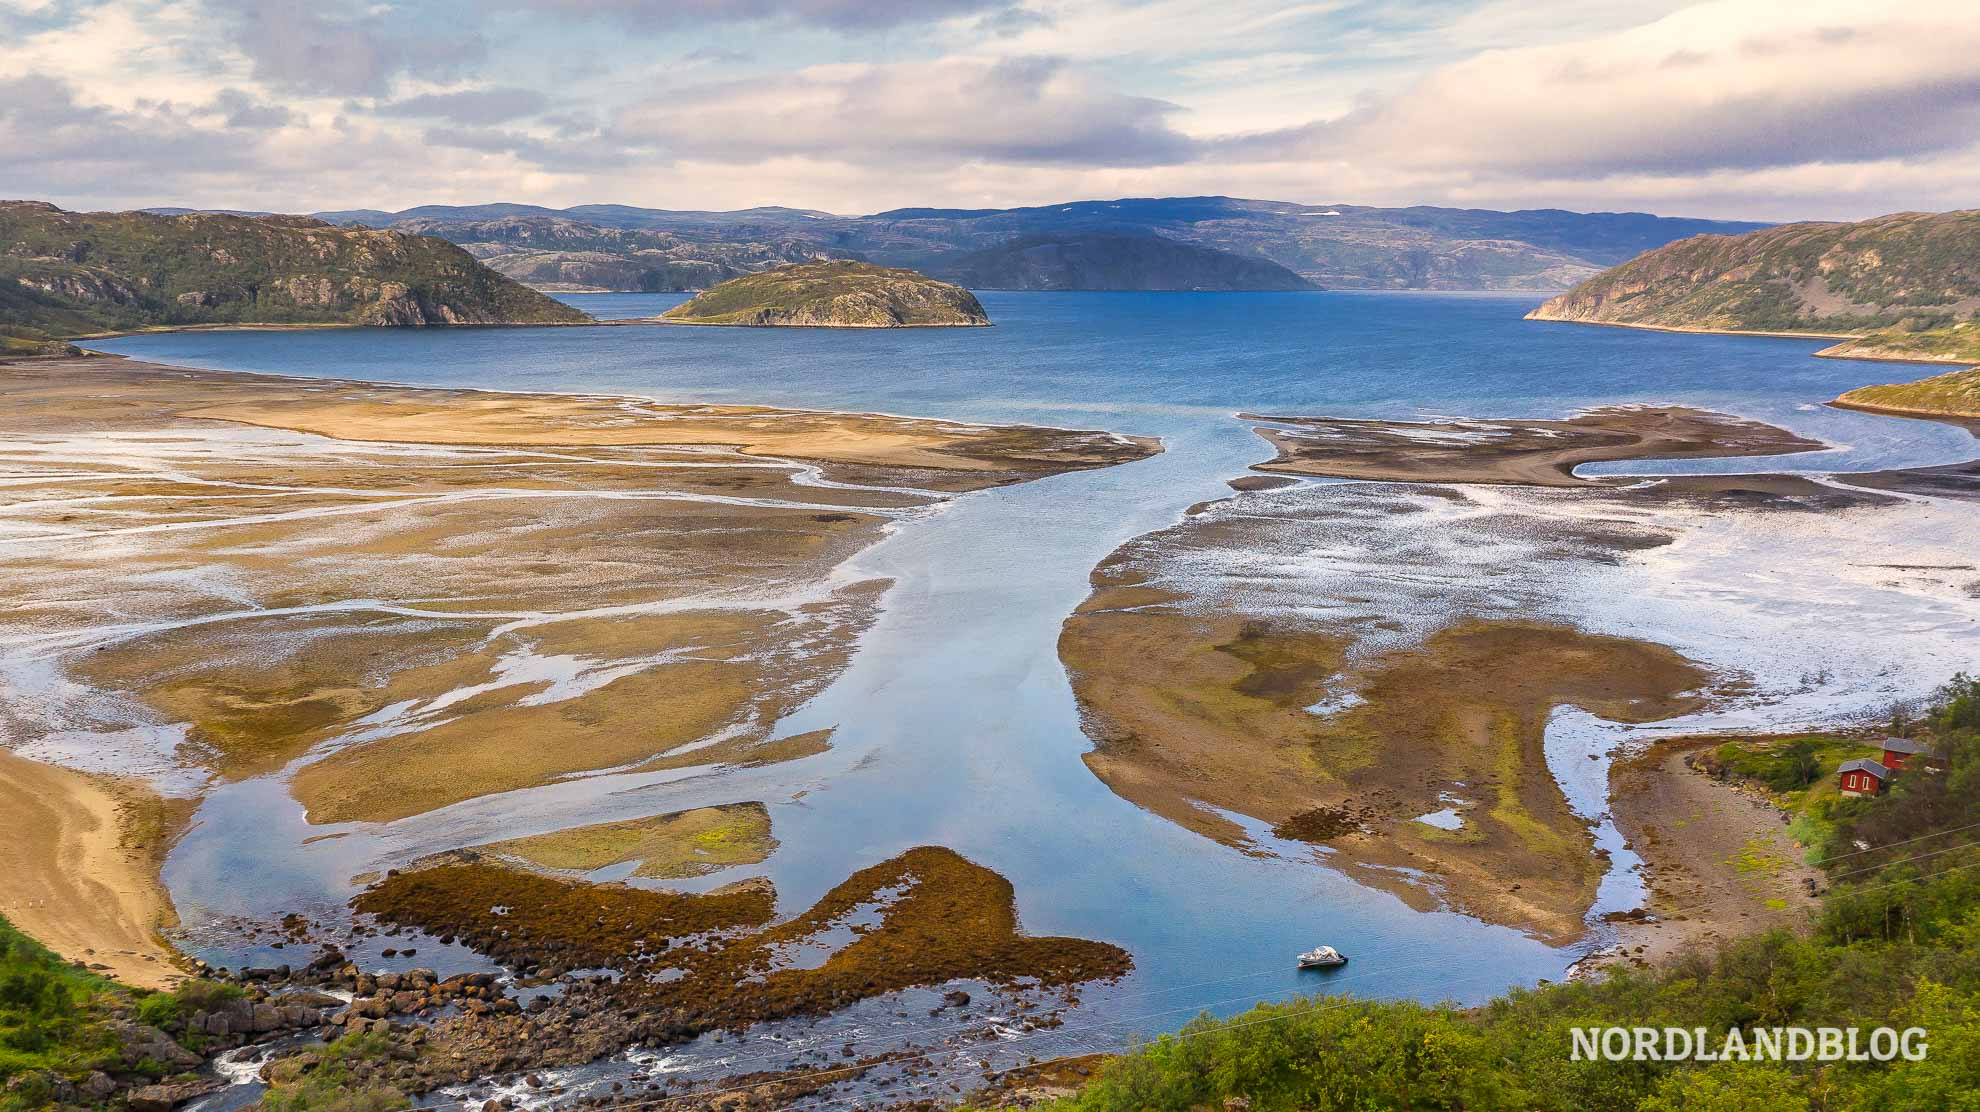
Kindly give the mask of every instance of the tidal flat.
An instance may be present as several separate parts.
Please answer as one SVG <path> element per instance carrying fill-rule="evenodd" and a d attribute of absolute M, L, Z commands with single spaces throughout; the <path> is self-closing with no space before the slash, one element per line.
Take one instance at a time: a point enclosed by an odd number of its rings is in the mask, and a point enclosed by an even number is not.
<path fill-rule="evenodd" d="M 1286 417 L 1258 430 L 1281 454 L 1261 469 L 1362 478 L 1364 482 L 1252 490 L 1197 507 L 1179 524 L 1127 543 L 1094 571 L 1092 595 L 1066 623 L 1059 642 L 1094 750 L 1084 760 L 1115 793 L 1202 835 L 1254 854 L 1310 853 L 1312 858 L 1425 909 L 1446 906 L 1565 945 L 1587 936 L 1617 847 L 1598 835 L 1611 809 L 1640 837 L 1666 786 L 1648 791 L 1640 763 L 1618 789 L 1572 796 L 1548 742 L 1579 722 L 1616 736 L 1705 719 L 1756 700 L 1755 680 L 1703 615 L 1671 627 L 1641 609 L 1632 617 L 1589 601 L 1584 584 L 1606 579 L 1644 594 L 1681 585 L 1710 590 L 1727 610 L 1750 585 L 1715 583 L 1689 564 L 1705 533 L 1767 520 L 1895 517 L 1912 505 L 1870 491 L 1955 483 L 1964 471 L 1894 472 L 1845 486 L 1787 475 L 1581 478 L 1574 468 L 1598 460 L 1693 459 L 1818 450 L 1822 445 L 1761 423 L 1698 410 L 1611 408 L 1556 421 L 1350 421 Z M 1917 565 L 1943 590 L 1959 591 L 1955 563 Z M 1825 579 L 1838 572 L 1810 550 L 1796 572 Z M 1636 573 L 1662 564 L 1684 569 L 1672 583 L 1652 584 Z M 1810 674 L 1807 695 L 1831 682 Z M 1730 852 L 1720 838 L 1700 852 Z"/>
<path fill-rule="evenodd" d="M 1081 1055 L 1294 992 L 1478 1003 L 1507 987 L 1556 977 L 1609 939 L 1604 914 L 1642 904 L 1646 877 L 1611 811 L 1610 755 L 1670 732 L 1831 724 L 1903 697 L 1969 661 L 1977 616 L 1962 557 L 1972 510 L 1940 491 L 1963 481 L 1950 469 L 1915 492 L 1866 490 L 1839 473 L 1970 460 L 1973 441 L 1957 428 L 1819 408 L 1866 372 L 1807 358 L 1811 343 L 1586 330 L 1519 322 L 1517 299 L 989 294 L 1000 329 L 854 335 L 775 330 L 602 329 L 439 333 L 200 333 L 114 342 L 133 355 L 308 378 L 424 382 L 418 400 L 486 399 L 501 427 L 515 424 L 497 403 L 547 387 L 569 400 L 658 395 L 714 409 L 923 413 L 962 427 L 986 420 L 1161 434 L 1167 451 L 1123 465 L 986 483 L 966 471 L 888 471 L 725 452 L 720 445 L 584 447 L 584 458 L 695 464 L 704 523 L 726 521 L 713 499 L 805 500 L 801 512 L 861 516 L 828 544 L 849 554 L 800 597 L 823 592 L 867 619 L 843 644 L 843 662 L 768 738 L 728 759 L 728 725 L 664 754 L 453 802 L 388 821 L 312 822 L 292 792 L 295 779 L 369 740 L 312 742 L 217 775 L 213 765 L 168 766 L 161 775 L 205 776 L 200 816 L 165 864 L 185 925 L 178 945 L 238 967 L 309 961 L 334 944 L 357 972 L 366 1025 L 429 1021 L 395 1012 L 406 983 L 440 985 L 494 969 L 487 957 L 433 919 L 441 934 L 346 909 L 369 887 L 474 853 L 504 876 L 581 883 L 580 892 L 775 893 L 771 925 L 795 921 L 855 875 L 939 846 L 1008 883 L 1022 935 L 1116 946 L 1133 960 L 1117 980 L 1101 976 L 1055 996 L 968 979 L 626 1051 L 603 1024 L 520 1025 L 510 1009 L 572 992 L 599 1003 L 616 974 L 522 967 L 474 998 L 501 1022 L 459 1021 L 451 1047 L 392 1067 L 478 1105 L 498 1095 L 526 1104 L 696 1086 L 755 1086 L 749 1099 L 913 1100 L 1030 1058 Z M 1381 798 L 1330 807 L 1321 791 L 1270 822 L 1241 808 L 1157 808 L 1113 789 L 1084 759 L 1093 744 L 1059 651 L 1068 616 L 1129 559 L 1146 577 L 1110 580 L 1107 607 L 1175 610 L 1223 624 L 1121 646 L 1104 666 L 1134 682 L 1134 663 L 1204 664 L 1203 701 L 1239 705 L 1262 722 L 1341 721 L 1415 760 L 1415 740 L 1355 700 L 1382 694 L 1399 716 L 1426 719 L 1411 684 L 1449 682 L 1521 743 L 1438 749 L 1439 772 L 1512 751 L 1524 762 L 1510 799 L 1557 845 L 1513 844 L 1535 869 L 1582 847 L 1574 869 L 1470 892 L 1398 855 L 1362 868 L 1325 840 L 1345 823 L 1406 823 L 1455 846 L 1519 814 L 1479 791 L 1426 792 L 1421 812 L 1383 813 Z M 1274 452 L 1237 413 L 1340 414 L 1396 426 L 1570 422 L 1616 404 L 1736 414 L 1821 447 L 1756 459 L 1577 465 L 1569 484 L 1340 482 L 1246 471 Z M 684 598 L 715 594 L 722 605 L 656 611 L 665 620 L 691 614 L 721 622 L 804 555 L 775 528 L 690 550 L 685 528 L 623 545 L 594 534 L 583 544 L 614 569 L 669 559 Z M 530 648 L 502 673 L 444 674 L 457 653 L 443 638 L 398 693 L 345 682 L 339 699 L 394 729 L 437 713 L 478 713 L 505 680 L 542 683 L 560 697 L 590 681 L 547 663 L 551 627 L 517 625 Z M 763 805 L 775 847 L 761 860 L 668 878 L 636 875 L 685 858 L 669 817 Z M 561 574 L 556 564 L 484 581 L 462 573 L 406 614 L 260 613 L 258 620 L 418 619 L 469 630 L 494 599 L 534 609 L 529 576 Z M 1592 671 L 1503 691 L 1459 674 L 1503 650 L 1556 669 L 1588 649 L 1592 663 L 1652 664 L 1599 710 L 1674 717 L 1606 722 L 1581 706 L 1603 696 Z M 573 574 L 593 609 L 578 642 L 622 663 L 647 650 L 650 578 L 615 596 Z M 794 945 L 771 947 L 800 967 L 857 943 L 899 883 Z M 186 714 L 146 707 L 154 733 L 48 738 L 69 753 L 154 752 Z M 525 1031 L 572 1031 L 538 1090 L 499 1065 Z M 1342 946 L 1354 965 L 1335 977 L 1297 972 L 1287 956 L 1322 941 Z M 575 545 L 579 529 L 551 530 L 562 495 L 532 494 L 530 527 Z M 751 643 L 728 624 L 697 631 L 718 666 Z M 198 712 L 250 736 L 272 700 L 238 699 L 235 720 Z M 637 704 L 664 721 L 694 693 L 657 686 Z M 295 432 L 211 421 L 242 444 Z M 390 442 L 329 441 L 363 459 L 406 451 Z M 342 523 L 356 552 L 376 560 L 361 514 Z M 157 666 L 115 648 L 101 655 L 105 670 Z M 315 925 L 306 939 L 268 925 L 296 911 Z M 187 629 L 161 661 L 233 622 Z M 319 660 L 255 685 L 307 683 Z M 444 1068 L 452 1046 L 493 1072 Z M 221 653 L 250 675 L 255 641 Z M 485 462 L 501 445 L 438 445 Z M 311 576 L 336 562 L 330 549 L 307 552 Z M 455 775 L 458 760 L 420 766 L 420 776 Z M 943 484 L 978 487 L 964 497 L 930 495 Z"/>
<path fill-rule="evenodd" d="M 98 356 L 1 364 L 0 580 L 13 603 L 0 628 L 6 695 L 0 715 L 13 754 L 149 784 L 183 814 L 217 785 L 261 780 L 284 786 L 313 826 L 391 822 L 466 801 L 610 770 L 684 769 L 795 760 L 829 748 L 830 729 L 779 732 L 779 722 L 838 673 L 885 583 L 834 578 L 835 568 L 906 515 L 930 512 L 957 493 L 1146 456 L 1156 445 L 1109 434 L 741 406 L 669 406 L 626 398 L 424 390 L 204 372 Z M 168 912 L 135 905 L 156 897 L 156 855 L 107 937 L 127 946 Z M 666 876 L 694 866 L 654 840 L 627 846 L 628 862 Z M 522 857 L 553 851 L 535 843 L 511 846 Z"/>

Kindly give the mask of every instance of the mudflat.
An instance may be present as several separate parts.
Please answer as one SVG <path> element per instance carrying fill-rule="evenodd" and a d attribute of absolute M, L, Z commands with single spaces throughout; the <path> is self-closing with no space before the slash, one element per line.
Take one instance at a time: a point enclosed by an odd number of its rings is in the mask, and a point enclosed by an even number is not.
<path fill-rule="evenodd" d="M 1266 422 L 1255 429 L 1279 451 L 1276 459 L 1254 466 L 1259 471 L 1359 479 L 1454 483 L 1509 483 L 1546 486 L 1592 485 L 1575 475 L 1575 466 L 1590 462 L 1648 459 L 1672 460 L 1772 455 L 1820 450 L 1826 446 L 1771 425 L 1704 410 L 1671 406 L 1619 406 L 1596 408 L 1564 420 L 1476 419 L 1412 422 L 1240 414 L 1239 419 Z"/>
<path fill-rule="evenodd" d="M 1664 647 L 1533 623 L 1469 620 L 1447 626 L 1416 647 L 1354 656 L 1355 639 L 1299 625 L 1162 608 L 1107 610 L 1104 595 L 1068 622 L 1060 644 L 1095 747 L 1086 763 L 1115 792 L 1192 830 L 1243 848 L 1253 841 L 1227 812 L 1263 820 L 1276 838 L 1323 847 L 1328 863 L 1424 908 L 1444 902 L 1488 921 L 1514 924 L 1557 942 L 1577 938 L 1604 868 L 1591 837 L 1546 768 L 1543 732 L 1553 709 L 1572 705 L 1613 721 L 1648 722 L 1694 709 L 1707 674 Z M 1450 828 L 1418 819 L 1450 809 Z"/>
<path fill-rule="evenodd" d="M 1573 465 L 1596 459 L 1700 457 L 1811 450 L 1816 444 L 1770 426 L 1707 411 L 1633 408 L 1592 412 L 1566 421 L 1424 423 L 1303 420 L 1285 434 L 1278 466 L 1308 474 L 1412 480 L 1249 491 L 1199 507 L 1176 526 L 1129 541 L 1094 571 L 1092 595 L 1063 626 L 1060 646 L 1093 748 L 1085 762 L 1117 794 L 1198 833 L 1254 854 L 1305 854 L 1419 907 L 1447 906 L 1560 943 L 1580 937 L 1609 862 L 1597 850 L 1590 816 L 1572 805 L 1549 765 L 1548 727 L 1566 709 L 1603 723 L 1640 726 L 1703 710 L 1740 682 L 1654 641 L 1581 629 L 1556 597 L 1580 570 L 1615 566 L 1676 542 L 1686 522 L 1724 513 L 1802 514 L 1889 503 L 1885 496 L 1789 477 L 1732 475 L 1602 484 L 1573 478 Z"/>
<path fill-rule="evenodd" d="M 188 370 L 102 356 L 0 362 L 0 587 L 13 603 L 0 621 L 0 647 L 20 678 L 0 700 L 10 784 L 61 782 L 65 831 L 112 830 L 100 799 L 55 765 L 75 763 L 170 783 L 190 801 L 214 783 L 270 776 L 285 784 L 313 823 L 389 822 L 480 797 L 609 770 L 677 768 L 800 759 L 829 747 L 829 729 L 782 735 L 778 721 L 836 676 L 875 611 L 884 582 L 841 579 L 834 570 L 898 519 L 928 511 L 956 493 L 1144 457 L 1155 442 L 1103 433 L 736 406 L 670 406 L 637 399 L 433 390 Z M 123 876 L 137 869 L 113 915 L 32 931 L 57 946 L 139 951 L 156 864 L 76 864 L 80 834 L 10 841 L 23 875 Z"/>

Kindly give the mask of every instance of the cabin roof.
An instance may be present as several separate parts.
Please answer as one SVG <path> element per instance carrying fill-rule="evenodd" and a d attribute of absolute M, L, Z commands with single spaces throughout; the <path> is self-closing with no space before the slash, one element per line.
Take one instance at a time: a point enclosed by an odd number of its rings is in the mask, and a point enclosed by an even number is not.
<path fill-rule="evenodd" d="M 1908 754 L 1935 757 L 1939 755 L 1935 749 L 1924 743 L 1903 738 L 1889 737 L 1882 741 L 1882 748 L 1887 751 Z"/>
<path fill-rule="evenodd" d="M 1860 771 L 1869 773 L 1877 777 L 1880 781 L 1888 778 L 1890 771 L 1877 761 L 1869 758 L 1859 758 L 1845 762 L 1839 766 L 1838 773 L 1846 773 L 1852 771 Z"/>

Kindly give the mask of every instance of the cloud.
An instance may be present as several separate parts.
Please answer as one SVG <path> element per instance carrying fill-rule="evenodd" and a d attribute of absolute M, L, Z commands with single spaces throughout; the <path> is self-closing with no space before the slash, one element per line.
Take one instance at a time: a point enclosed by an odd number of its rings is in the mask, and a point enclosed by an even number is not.
<path fill-rule="evenodd" d="M 700 47 L 682 54 L 679 60 L 681 64 L 689 66 L 736 64 L 748 62 L 753 59 L 753 55 L 745 51 L 712 45 Z"/>
<path fill-rule="evenodd" d="M 486 56 L 486 43 L 477 32 L 436 28 L 390 6 L 355 3 L 350 0 L 208 0 L 230 40 L 252 63 L 254 77 L 272 86 L 307 92 L 358 95 L 382 95 L 401 75 L 414 74 L 429 79 L 451 75 Z"/>
<path fill-rule="evenodd" d="M 572 15 L 609 16 L 646 28 L 674 28 L 683 26 L 760 21 L 788 22 L 851 32 L 883 29 L 910 23 L 928 23 L 1010 7 L 1010 0 L 511 0 L 529 8 Z"/>
<path fill-rule="evenodd" d="M 1770 0 L 1714 0 L 1628 30 L 1561 44 L 1490 50 L 1432 71 L 1404 91 L 1334 119 L 1222 143 L 1226 156 L 1284 160 L 1343 158 L 1413 170 L 1462 168 L 1475 175 L 1558 177 L 1749 170 L 1817 162 L 1849 162 L 1921 155 L 1966 147 L 1980 132 L 1980 25 L 1969 3 L 1931 0 L 1876 9 L 1840 0 L 1803 0 L 1789 21 Z"/>
<path fill-rule="evenodd" d="M 932 159 L 977 160 L 1017 164 L 1151 165 L 1183 161 L 1193 156 L 1194 142 L 1167 124 L 1175 104 L 1115 92 L 1059 59 L 1026 57 L 997 60 L 949 59 L 927 63 L 830 65 L 767 78 L 689 86 L 621 112 L 611 132 L 627 142 L 651 144 L 672 156 L 740 163 L 796 155 L 884 166 Z"/>
<path fill-rule="evenodd" d="M 549 97 L 535 90 L 509 87 L 445 93 L 429 93 L 378 105 L 374 111 L 387 116 L 438 118 L 465 125 L 495 124 L 542 113 L 550 104 Z"/>
<path fill-rule="evenodd" d="M 33 190 L 44 195 L 66 188 L 85 191 L 113 181 L 121 186 L 134 172 L 151 174 L 152 167 L 190 163 L 209 173 L 239 172 L 253 166 L 257 140 L 253 135 L 244 136 L 222 121 L 222 126 L 201 125 L 195 117 L 253 111 L 252 106 L 219 104 L 197 113 L 182 112 L 167 103 L 136 110 L 117 109 L 85 102 L 68 82 L 47 74 L 31 73 L 0 80 L 0 148 L 7 152 L 10 191 Z"/>

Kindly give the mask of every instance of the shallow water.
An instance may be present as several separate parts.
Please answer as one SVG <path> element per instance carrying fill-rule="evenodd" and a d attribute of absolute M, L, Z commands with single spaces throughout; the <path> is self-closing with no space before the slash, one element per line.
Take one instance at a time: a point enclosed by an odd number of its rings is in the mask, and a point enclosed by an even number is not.
<path fill-rule="evenodd" d="M 1513 984 L 1557 977 L 1586 947 L 1562 950 L 1451 913 L 1421 913 L 1316 866 L 1292 845 L 1279 857 L 1245 855 L 1182 830 L 1117 798 L 1080 763 L 1087 747 L 1055 648 L 1061 622 L 1086 596 L 1091 568 L 1126 540 L 1174 524 L 1189 505 L 1230 495 L 1224 482 L 1272 454 L 1236 410 L 1394 418 L 1429 416 L 1553 417 L 1594 403 L 1679 401 L 1773 422 L 1839 447 L 1780 460 L 1779 468 L 1825 473 L 1951 462 L 1980 454 L 1972 435 L 1946 425 L 1826 409 L 1819 403 L 1861 383 L 1912 377 L 1914 368 L 1809 358 L 1819 342 L 1654 333 L 1522 322 L 1531 297 L 1346 294 L 985 294 L 995 329 L 859 332 L 648 327 L 192 333 L 104 340 L 99 348 L 180 365 L 450 386 L 629 393 L 671 401 L 749 402 L 1097 428 L 1162 436 L 1167 452 L 1143 462 L 970 495 L 905 523 L 844 573 L 894 579 L 882 616 L 839 681 L 784 723 L 781 734 L 837 726 L 832 750 L 807 760 L 716 775 L 597 776 L 466 804 L 318 842 L 278 783 L 259 780 L 217 790 L 166 869 L 182 910 L 263 915 L 342 902 L 352 874 L 454 845 L 712 803 L 765 800 L 783 848 L 765 864 L 706 877 L 709 886 L 760 873 L 776 881 L 783 911 L 798 912 L 852 871 L 919 844 L 947 845 L 1011 879 L 1026 929 L 1115 941 L 1133 951 L 1138 969 L 1123 985 L 1091 992 L 1067 1024 L 1103 1042 L 1319 987 L 1368 995 L 1479 1001 Z M 1937 683 L 1980 648 L 1980 606 L 1956 585 L 1850 571 L 1861 548 L 1956 553 L 1972 534 L 1973 507 L 1932 501 L 1793 521 L 1693 515 L 1680 542 L 1610 568 L 1492 583 L 1478 577 L 1494 552 L 1461 518 L 1408 542 L 1448 553 L 1435 583 L 1396 595 L 1464 608 L 1548 595 L 1545 611 L 1598 630 L 1666 641 L 1706 662 L 1753 673 L 1757 697 L 1694 725 L 1761 724 L 1860 713 Z M 1373 514 L 1356 546 L 1260 555 L 1266 570 L 1325 604 L 1328 582 L 1381 572 L 1383 515 Z M 1613 745 L 1615 731 L 1575 720 L 1549 750 L 1579 811 L 1599 817 L 1605 793 L 1585 749 Z M 663 294 L 570 297 L 603 316 L 648 314 L 684 299 Z M 1485 494 L 1497 513 L 1561 514 L 1569 492 Z M 1295 973 L 1289 956 L 1324 941 L 1356 962 L 1335 977 Z M 1306 485 L 1247 499 L 1354 500 L 1362 494 Z M 195 929 L 194 946 L 217 958 L 250 953 Z M 1774 463 L 1739 460 L 1685 465 L 1682 470 L 1749 471 Z M 1626 906 L 1636 888 L 1619 870 L 1602 903 Z M 1829 679 L 1795 687 L 1814 668 Z"/>

